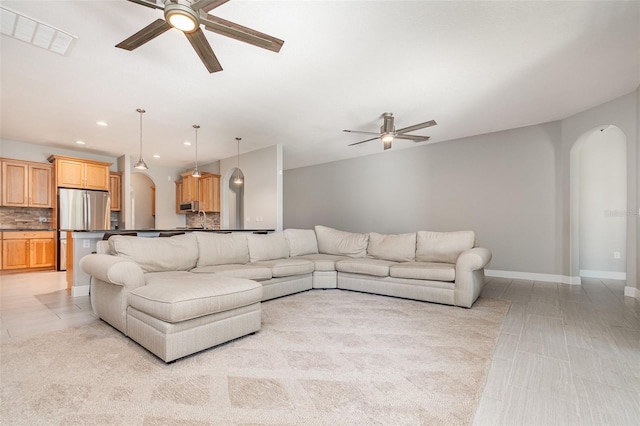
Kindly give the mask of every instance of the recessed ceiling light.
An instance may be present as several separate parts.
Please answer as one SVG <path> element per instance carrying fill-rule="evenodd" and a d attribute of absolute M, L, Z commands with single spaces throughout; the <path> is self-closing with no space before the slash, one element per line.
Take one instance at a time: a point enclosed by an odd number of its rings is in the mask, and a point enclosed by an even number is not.
<path fill-rule="evenodd" d="M 97 125 L 105 127 L 108 126 L 108 123 L 107 123 L 103 121 L 97 121 L 96 123 Z"/>
<path fill-rule="evenodd" d="M 74 143 L 81 145 L 85 145 L 85 142 L 81 140 L 78 140 Z"/>
<path fill-rule="evenodd" d="M 154 153 L 153 158 L 160 158 L 160 155 L 156 154 L 155 155 Z"/>
<path fill-rule="evenodd" d="M 183 144 L 186 146 L 191 146 L 191 143 L 189 141 L 185 141 Z"/>

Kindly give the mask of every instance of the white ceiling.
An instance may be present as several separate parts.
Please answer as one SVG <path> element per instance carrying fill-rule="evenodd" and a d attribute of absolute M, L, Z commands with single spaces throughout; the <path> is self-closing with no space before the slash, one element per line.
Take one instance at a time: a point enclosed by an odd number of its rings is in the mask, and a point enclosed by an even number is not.
<path fill-rule="evenodd" d="M 193 124 L 199 124 L 199 164 L 203 164 L 236 155 L 235 137 L 242 137 L 241 153 L 282 143 L 285 169 L 382 152 L 382 142 L 375 141 L 352 147 L 346 145 L 365 138 L 341 132 L 343 128 L 377 132 L 382 112 L 394 112 L 398 129 L 435 118 L 439 126 L 415 132 L 433 137 L 430 143 L 561 119 L 635 90 L 640 84 L 640 3 L 636 1 L 577 2 L 391 1 L 231 1 L 210 13 L 286 40 L 279 54 L 204 31 L 225 71 L 209 75 L 183 34 L 173 29 L 130 53 L 113 46 L 161 16 L 162 12 L 122 0 L 55 1 L 0 1 L 1 5 L 78 36 L 74 49 L 65 57 L 1 35 L 1 138 L 117 156 L 128 154 L 137 159 L 139 140 L 139 116 L 135 108 L 145 108 L 143 127 L 144 158 L 151 165 L 192 167 L 196 149 L 182 145 L 185 140 L 194 141 Z M 422 145 L 410 141 L 395 141 L 393 150 Z M 96 120 L 108 121 L 109 127 L 97 127 Z M 87 141 L 84 147 L 75 144 L 76 139 Z"/>

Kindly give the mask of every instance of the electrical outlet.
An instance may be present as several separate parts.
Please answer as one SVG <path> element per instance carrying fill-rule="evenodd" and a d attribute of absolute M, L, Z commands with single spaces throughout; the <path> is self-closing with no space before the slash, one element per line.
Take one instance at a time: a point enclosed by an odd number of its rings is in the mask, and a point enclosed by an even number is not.
<path fill-rule="evenodd" d="M 90 248 L 90 240 L 83 240 L 83 245 L 82 243 L 83 248 Z"/>
<path fill-rule="evenodd" d="M 621 253 L 617 251 L 616 250 L 613 254 L 614 259 L 620 259 L 621 257 Z"/>

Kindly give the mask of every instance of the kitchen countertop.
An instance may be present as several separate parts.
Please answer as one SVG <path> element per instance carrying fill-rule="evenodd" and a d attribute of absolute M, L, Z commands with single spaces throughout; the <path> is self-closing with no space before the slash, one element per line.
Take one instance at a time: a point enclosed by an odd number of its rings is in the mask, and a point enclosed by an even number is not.
<path fill-rule="evenodd" d="M 0 232 L 27 232 L 48 231 L 54 231 L 57 229 L 47 228 L 42 228 L 38 229 L 30 228 L 0 228 Z"/>
<path fill-rule="evenodd" d="M 148 229 L 121 229 L 115 230 L 111 229 L 101 230 L 82 230 L 62 229 L 59 231 L 64 231 L 88 233 L 104 233 L 109 232 L 113 234 L 132 232 L 137 232 L 141 233 L 150 232 L 176 232 L 187 231 L 216 232 L 274 232 L 274 229 L 213 229 L 191 228 L 182 228 L 160 229 Z"/>

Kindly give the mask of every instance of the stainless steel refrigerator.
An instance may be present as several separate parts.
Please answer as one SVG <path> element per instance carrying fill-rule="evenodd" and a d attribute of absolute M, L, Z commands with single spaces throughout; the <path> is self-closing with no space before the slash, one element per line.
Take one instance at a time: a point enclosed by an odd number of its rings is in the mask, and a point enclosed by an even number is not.
<path fill-rule="evenodd" d="M 108 230 L 110 227 L 110 196 L 108 191 L 101 191 L 59 188 L 58 193 L 58 230 L 72 230 L 76 231 L 89 230 Z M 59 270 L 66 270 L 66 242 L 64 233 L 59 232 Z"/>

